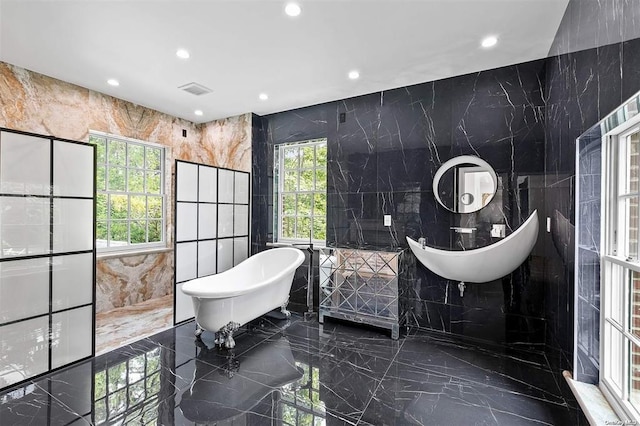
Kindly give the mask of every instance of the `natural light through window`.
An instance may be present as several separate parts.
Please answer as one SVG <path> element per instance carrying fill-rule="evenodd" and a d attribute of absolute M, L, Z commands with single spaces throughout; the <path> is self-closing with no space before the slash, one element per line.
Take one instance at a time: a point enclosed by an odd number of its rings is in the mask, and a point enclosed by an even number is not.
<path fill-rule="evenodd" d="M 96 180 L 97 184 L 96 233 L 96 246 L 100 251 L 119 250 L 131 250 L 158 247 L 164 247 L 164 148 L 159 145 L 126 139 L 122 139 L 100 134 L 90 134 L 90 142 L 97 145 L 97 157 Z"/>
<path fill-rule="evenodd" d="M 95 424 L 130 424 L 147 425 L 158 424 L 158 407 L 161 401 L 160 397 L 161 385 L 161 353 L 159 347 L 152 350 L 111 366 L 105 370 L 98 371 L 94 376 L 94 416 Z"/>
<path fill-rule="evenodd" d="M 637 124 L 608 139 L 605 181 L 603 186 L 606 190 L 605 233 L 605 252 L 603 258 L 602 288 L 604 311 L 602 330 L 603 335 L 601 381 L 604 393 L 608 396 L 614 406 L 637 420 L 640 412 L 640 260 L 639 256 L 640 226 L 640 130 Z"/>
<path fill-rule="evenodd" d="M 325 138 L 299 143 L 278 145 L 276 152 L 277 205 L 276 218 L 277 216 L 278 241 L 290 241 L 324 243 L 326 239 L 326 213 L 327 197 L 326 193 L 327 167 L 327 147 Z"/>

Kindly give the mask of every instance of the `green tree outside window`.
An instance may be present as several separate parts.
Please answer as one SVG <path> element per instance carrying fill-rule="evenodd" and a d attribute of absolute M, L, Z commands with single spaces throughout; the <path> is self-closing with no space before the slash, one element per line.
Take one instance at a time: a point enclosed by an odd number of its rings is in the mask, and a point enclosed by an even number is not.
<path fill-rule="evenodd" d="M 140 142 L 118 139 L 103 135 L 90 134 L 90 142 L 97 146 L 97 165 L 96 174 L 97 190 L 96 211 L 97 216 L 96 231 L 97 245 L 99 249 L 115 248 L 121 249 L 163 245 L 164 241 L 164 190 L 163 179 L 164 171 L 163 148 Z"/>
<path fill-rule="evenodd" d="M 283 240 L 320 241 L 326 241 L 326 223 L 327 153 L 326 140 L 313 140 L 294 144 L 281 145 L 278 149 L 279 160 L 277 164 L 278 199 L 277 216 L 279 220 L 279 238 Z"/>

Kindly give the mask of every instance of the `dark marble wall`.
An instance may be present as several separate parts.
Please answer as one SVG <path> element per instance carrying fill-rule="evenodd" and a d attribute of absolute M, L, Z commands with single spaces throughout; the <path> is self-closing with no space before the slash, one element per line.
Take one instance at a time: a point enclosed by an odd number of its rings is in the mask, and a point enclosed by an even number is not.
<path fill-rule="evenodd" d="M 573 241 L 577 243 L 577 266 L 575 276 L 577 314 L 575 323 L 574 378 L 581 381 L 597 384 L 599 379 L 600 311 L 600 283 L 601 221 L 602 137 L 601 127 L 597 125 L 581 135 L 577 142 L 578 169 L 576 170 L 577 192 L 577 212 L 575 232 Z M 557 235 L 570 235 L 570 232 L 560 232 Z"/>
<path fill-rule="evenodd" d="M 251 254 L 254 254 L 264 249 L 267 242 L 272 241 L 267 234 L 268 229 L 267 224 L 273 217 L 273 197 L 268 195 L 272 193 L 271 189 L 273 170 L 267 168 L 267 154 L 271 151 L 266 143 L 266 133 L 265 122 L 261 117 L 254 114 L 252 118 L 252 191 L 251 214 L 252 219 L 251 226 Z"/>
<path fill-rule="evenodd" d="M 389 250 L 407 246 L 405 236 L 426 238 L 428 245 L 456 249 L 481 247 L 499 240 L 490 236 L 491 224 L 506 223 L 508 233 L 515 229 L 535 210 L 544 212 L 545 106 L 544 96 L 546 60 L 527 63 L 386 91 L 262 117 L 254 117 L 253 251 L 260 251 L 273 234 L 273 148 L 280 143 L 326 138 L 328 145 L 328 246 Z M 507 344 L 545 345 L 545 304 L 543 276 L 544 246 L 539 243 L 526 263 L 510 276 L 488 283 L 469 285 L 463 298 L 458 292 L 457 284 L 436 276 L 421 265 L 416 266 L 416 278 L 403 302 L 409 307 L 407 319 L 409 324 L 472 338 Z M 479 156 L 491 164 L 500 178 L 498 193 L 487 207 L 473 214 L 453 214 L 436 203 L 432 189 L 433 176 L 440 164 L 453 157 L 466 154 Z M 304 303 L 306 276 L 295 280 L 292 297 L 293 304 Z M 455 234 L 450 226 L 477 227 L 473 234 Z M 384 214 L 393 215 L 392 227 L 383 227 Z"/>
<path fill-rule="evenodd" d="M 574 364 L 574 249 L 566 250 L 561 244 L 575 240 L 572 229 L 575 224 L 575 189 L 576 139 L 640 89 L 640 38 L 640 26 L 636 25 L 640 11 L 640 0 L 577 1 L 571 0 L 553 45 L 552 52 L 571 52 L 548 58 L 546 76 L 546 110 L 545 187 L 546 215 L 554 219 L 553 234 L 545 234 L 545 316 L 549 322 L 547 338 L 547 347 L 560 368 L 567 368 Z M 598 377 L 586 351 L 576 365 L 581 366 L 584 377 Z M 591 324 L 590 336 L 597 336 L 597 321 L 591 318 L 584 321 Z M 589 298 L 594 304 L 599 298 L 599 288 L 594 288 Z M 599 280 L 598 271 L 593 271 L 591 280 Z M 591 47 L 587 50 L 573 51 L 585 47 Z M 597 218 L 589 214 L 594 224 Z"/>
<path fill-rule="evenodd" d="M 538 242 L 527 262 L 512 275 L 487 284 L 471 284 L 461 299 L 456 284 L 439 277 L 419 265 L 406 298 L 410 324 L 467 337 L 507 344 L 539 345 L 547 349 L 554 366 L 560 370 L 573 366 L 576 152 L 575 139 L 640 89 L 640 0 L 571 0 L 548 57 L 537 61 L 362 96 L 262 117 L 254 116 L 254 178 L 253 251 L 259 251 L 272 239 L 273 221 L 273 148 L 276 144 L 324 137 L 328 139 L 329 155 L 328 194 L 328 246 L 386 249 L 406 246 L 404 236 L 426 237 L 428 245 L 458 249 L 484 246 L 496 241 L 488 235 L 491 223 L 507 223 L 509 232 L 519 226 L 534 209 L 538 209 L 541 228 Z M 489 206 L 474 214 L 454 215 L 434 202 L 431 179 L 441 163 L 459 154 L 477 155 L 491 163 L 500 179 L 498 193 Z M 292 302 L 303 307 L 306 295 L 306 275 L 303 270 L 295 281 Z M 451 233 L 450 226 L 477 226 L 476 233 L 469 235 Z M 390 228 L 382 226 L 383 214 L 391 214 L 394 222 Z M 598 372 L 585 363 L 584 376 L 596 377 Z M 588 300 L 596 304 L 599 290 L 594 288 Z M 551 233 L 545 232 L 546 217 L 551 218 Z M 595 282 L 598 270 L 592 270 L 589 279 Z M 598 324 L 592 318 L 584 323 Z"/>
<path fill-rule="evenodd" d="M 549 52 L 549 56 L 556 56 L 568 53 L 619 43 L 640 37 L 640 0 L 570 0 Z"/>

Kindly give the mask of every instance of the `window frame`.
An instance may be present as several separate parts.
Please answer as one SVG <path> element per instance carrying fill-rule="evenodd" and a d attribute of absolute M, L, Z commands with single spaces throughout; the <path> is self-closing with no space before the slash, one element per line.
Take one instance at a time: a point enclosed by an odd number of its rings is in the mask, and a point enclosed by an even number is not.
<path fill-rule="evenodd" d="M 89 135 L 89 141 L 93 137 L 104 139 L 108 147 L 109 141 L 123 142 L 127 145 L 125 161 L 125 166 L 117 166 L 125 169 L 125 191 L 110 190 L 108 186 L 109 178 L 108 148 L 105 149 L 105 162 L 96 161 L 96 174 L 101 166 L 105 168 L 105 190 L 101 189 L 96 175 L 96 204 L 99 195 L 123 195 L 127 197 L 127 218 L 123 220 L 127 225 L 127 244 L 123 245 L 111 246 L 109 236 L 111 224 L 113 220 L 110 216 L 110 210 L 107 204 L 106 233 L 107 231 L 106 247 L 102 247 L 97 244 L 98 234 L 96 229 L 96 249 L 98 256 L 116 255 L 121 253 L 128 254 L 166 249 L 168 244 L 167 227 L 166 161 L 167 157 L 167 147 L 157 143 L 140 140 L 98 131 L 90 130 Z M 145 172 L 152 169 L 130 167 L 128 163 L 129 156 L 128 152 L 130 144 L 145 147 L 145 162 L 146 160 L 146 148 L 160 149 L 159 171 L 160 177 L 159 193 L 137 192 L 128 191 L 129 170 L 141 170 Z M 144 220 L 147 224 L 146 231 L 147 239 L 149 232 L 149 220 L 160 220 L 160 241 L 137 243 L 133 244 L 129 242 L 131 238 L 131 223 L 136 220 L 131 217 L 131 196 L 157 197 L 161 199 L 161 218 L 149 218 L 149 208 L 148 199 L 145 208 L 145 218 L 138 220 Z M 146 173 L 143 182 L 146 189 L 147 179 Z M 96 216 L 96 228 L 99 221 L 104 222 Z"/>
<path fill-rule="evenodd" d="M 605 134 L 602 138 L 603 151 L 602 162 L 602 200 L 603 210 L 601 220 L 601 244 L 602 250 L 600 262 L 601 313 L 600 318 L 600 352 L 599 387 L 614 410 L 621 416 L 640 421 L 640 404 L 634 406 L 630 401 L 632 381 L 631 369 L 632 357 L 631 344 L 640 348 L 640 337 L 633 334 L 631 325 L 632 315 L 631 289 L 633 285 L 633 272 L 640 274 L 640 253 L 636 253 L 636 258 L 625 256 L 628 245 L 628 232 L 622 232 L 629 224 L 624 222 L 620 205 L 622 200 L 637 197 L 640 206 L 640 181 L 636 190 L 623 192 L 621 187 L 622 177 L 627 171 L 626 164 L 622 164 L 623 147 L 620 142 L 630 136 L 640 132 L 640 114 Z M 621 367 L 620 387 L 607 377 L 609 371 L 617 364 Z M 617 290 L 621 321 L 620 325 L 613 316 L 613 292 Z M 621 340 L 620 346 L 614 346 L 608 327 L 618 332 Z M 619 276 L 615 271 L 622 272 Z"/>
<path fill-rule="evenodd" d="M 320 385 L 319 380 L 315 380 L 320 378 L 320 368 L 311 363 L 309 364 L 295 360 L 295 367 L 303 370 L 304 373 L 300 379 L 283 387 L 281 391 L 281 397 L 278 403 L 278 412 L 283 425 L 293 425 L 285 420 L 285 411 L 290 410 L 295 410 L 296 416 L 296 425 L 300 423 L 298 419 L 301 414 L 306 417 L 310 416 L 312 418 L 311 425 L 317 424 L 316 420 L 324 420 L 326 423 L 326 406 L 324 402 L 320 397 Z M 314 401 L 314 396 L 317 396 L 317 402 Z M 305 383 L 305 374 L 307 379 Z"/>
<path fill-rule="evenodd" d="M 285 158 L 284 151 L 289 148 L 294 147 L 302 148 L 310 146 L 314 146 L 314 153 L 318 146 L 323 146 L 328 149 L 327 138 L 317 138 L 303 141 L 299 141 L 287 143 L 277 144 L 274 150 L 275 161 L 274 162 L 274 177 L 276 181 L 274 188 L 275 195 L 274 198 L 274 225 L 276 242 L 294 244 L 307 243 L 311 243 L 318 246 L 324 246 L 326 242 L 327 207 L 328 203 L 327 196 L 327 181 L 325 181 L 325 190 L 300 191 L 298 186 L 298 191 L 284 191 L 284 184 Z M 283 198 L 285 194 L 293 194 L 307 194 L 324 193 L 325 197 L 325 240 L 313 238 L 292 238 L 283 236 L 283 207 L 284 203 Z M 313 229 L 314 206 L 315 202 L 312 201 L 309 217 L 312 218 L 311 229 Z M 316 188 L 316 179 L 317 161 L 314 156 L 314 188 Z M 309 170 L 309 168 L 304 168 L 298 163 L 298 185 L 300 180 L 299 176 L 303 170 Z M 293 217 L 299 217 L 296 205 L 296 213 Z M 328 176 L 326 165 L 325 166 L 325 176 Z"/>
<path fill-rule="evenodd" d="M 113 364 L 106 366 L 93 374 L 95 382 L 98 375 L 103 375 L 104 395 L 96 396 L 97 390 L 95 384 L 93 394 L 93 407 L 104 406 L 105 419 L 99 423 L 96 420 L 95 424 L 116 424 L 120 421 L 126 423 L 132 420 L 158 420 L 160 414 L 156 411 L 154 417 L 154 410 L 139 410 L 150 406 L 157 406 L 161 403 L 163 359 L 166 349 L 156 347 L 147 351 Z M 111 417 L 111 398 L 120 392 L 124 394 L 125 405 L 123 410 L 116 413 Z M 143 360 L 144 372 L 141 377 L 135 380 L 131 379 L 132 362 L 139 359 Z M 121 387 L 117 387 L 111 381 L 110 371 L 121 366 L 124 370 L 124 375 L 118 378 L 124 381 Z M 139 385 L 143 385 L 144 397 L 132 403 L 131 393 L 133 388 Z M 152 357 L 158 366 L 153 371 L 149 372 L 149 367 Z M 93 413 L 95 421 L 96 409 Z"/>

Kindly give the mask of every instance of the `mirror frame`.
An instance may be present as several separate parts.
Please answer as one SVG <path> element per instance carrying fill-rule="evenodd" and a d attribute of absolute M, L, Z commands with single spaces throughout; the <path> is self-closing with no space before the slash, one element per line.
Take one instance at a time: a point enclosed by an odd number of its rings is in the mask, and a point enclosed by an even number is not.
<path fill-rule="evenodd" d="M 435 174 L 433 181 L 433 191 L 436 199 L 441 206 L 454 213 L 465 214 L 472 213 L 485 207 L 486 205 L 472 212 L 465 212 L 463 213 L 455 211 L 445 205 L 440 196 L 438 189 L 439 182 L 444 174 L 453 167 L 465 164 L 471 164 L 485 169 L 490 174 L 493 184 L 493 191 L 492 196 L 488 199 L 487 204 L 495 197 L 498 182 L 496 173 L 490 164 L 476 156 L 466 155 L 458 156 L 451 159 L 442 164 Z"/>

